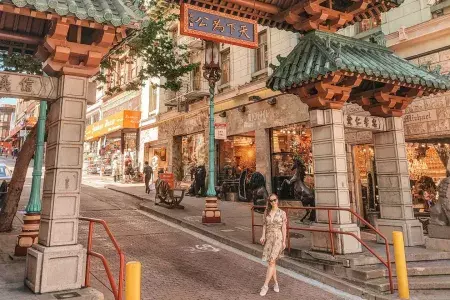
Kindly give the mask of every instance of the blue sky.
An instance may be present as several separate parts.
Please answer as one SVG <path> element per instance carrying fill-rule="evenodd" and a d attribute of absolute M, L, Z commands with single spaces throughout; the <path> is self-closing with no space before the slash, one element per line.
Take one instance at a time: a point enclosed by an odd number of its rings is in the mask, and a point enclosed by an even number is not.
<path fill-rule="evenodd" d="M 17 100 L 16 98 L 0 98 L 0 104 L 10 104 L 15 105 Z"/>

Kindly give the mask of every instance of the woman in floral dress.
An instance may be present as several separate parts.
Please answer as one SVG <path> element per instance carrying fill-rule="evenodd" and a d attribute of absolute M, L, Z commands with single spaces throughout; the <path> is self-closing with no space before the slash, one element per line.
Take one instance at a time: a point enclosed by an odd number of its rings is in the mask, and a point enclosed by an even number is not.
<path fill-rule="evenodd" d="M 265 296 L 268 291 L 268 285 L 271 279 L 274 278 L 274 286 L 273 288 L 275 292 L 279 292 L 279 288 L 276 271 L 276 260 L 282 256 L 283 251 L 286 247 L 286 224 L 287 220 L 285 212 L 278 208 L 279 201 L 277 195 L 273 194 L 269 196 L 266 210 L 264 214 L 262 238 L 261 236 L 260 242 L 264 245 L 262 260 L 268 262 L 268 267 L 266 275 L 266 279 L 260 293 L 261 296 Z"/>

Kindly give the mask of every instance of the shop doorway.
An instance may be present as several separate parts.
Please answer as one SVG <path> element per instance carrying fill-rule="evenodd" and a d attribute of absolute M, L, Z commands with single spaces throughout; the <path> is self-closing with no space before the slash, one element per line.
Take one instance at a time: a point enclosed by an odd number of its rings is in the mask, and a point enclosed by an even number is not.
<path fill-rule="evenodd" d="M 221 193 L 225 200 L 235 201 L 238 199 L 239 183 L 241 180 L 244 184 L 256 170 L 256 155 L 255 134 L 254 130 L 240 135 L 230 136 L 225 140 L 220 140 L 218 144 L 218 163 L 216 184 L 222 188 Z M 241 178 L 242 174 L 245 178 Z"/>

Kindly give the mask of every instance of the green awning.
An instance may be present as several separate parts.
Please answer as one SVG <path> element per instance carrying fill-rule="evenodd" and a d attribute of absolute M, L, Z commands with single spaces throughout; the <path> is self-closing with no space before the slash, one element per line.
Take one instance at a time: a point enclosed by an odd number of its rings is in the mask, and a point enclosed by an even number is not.
<path fill-rule="evenodd" d="M 12 4 L 18 7 L 28 7 L 34 10 L 42 12 L 51 12 L 61 16 L 74 16 L 80 20 L 89 19 L 101 24 L 108 24 L 116 27 L 120 26 L 133 24 L 141 27 L 145 27 L 147 23 L 145 13 L 140 10 L 137 5 L 138 1 L 120 0 L 0 0 L 0 3 L 7 3 Z"/>
<path fill-rule="evenodd" d="M 389 49 L 380 45 L 332 33 L 312 31 L 304 35 L 291 53 L 285 58 L 280 58 L 280 64 L 267 81 L 267 87 L 277 91 L 284 91 L 296 86 L 300 86 L 308 81 L 315 79 L 319 76 L 338 71 L 357 73 L 397 81 L 401 83 L 418 85 L 432 89 L 445 90 L 450 89 L 450 82 L 446 76 L 424 70 L 397 56 Z"/>

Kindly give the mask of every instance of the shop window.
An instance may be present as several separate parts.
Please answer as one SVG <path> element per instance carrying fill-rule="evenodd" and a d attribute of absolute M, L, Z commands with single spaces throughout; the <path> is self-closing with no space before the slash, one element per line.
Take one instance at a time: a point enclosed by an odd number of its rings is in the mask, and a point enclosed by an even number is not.
<path fill-rule="evenodd" d="M 268 49 L 267 38 L 267 31 L 263 31 L 258 34 L 258 47 L 255 51 L 255 72 L 257 72 L 266 69 L 268 66 L 268 60 L 267 53 Z"/>
<path fill-rule="evenodd" d="M 150 88 L 149 95 L 149 112 L 150 112 L 154 111 L 157 107 L 157 86 L 153 85 L 154 84 L 149 84 L 149 90 Z"/>
<path fill-rule="evenodd" d="M 221 83 L 222 85 L 227 84 L 230 82 L 230 51 L 229 49 L 221 53 L 221 70 L 222 68 Z"/>
<path fill-rule="evenodd" d="M 294 159 L 299 159 L 304 163 L 306 170 L 304 181 L 309 188 L 314 188 L 312 155 L 311 150 L 311 130 L 304 124 L 295 124 L 283 127 L 271 129 L 271 154 L 272 184 L 274 192 L 278 194 L 280 198 L 287 199 L 293 199 L 294 197 L 292 189 L 283 185 L 283 181 L 291 179 L 297 171 L 292 169 L 294 164 Z"/>

